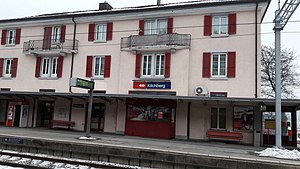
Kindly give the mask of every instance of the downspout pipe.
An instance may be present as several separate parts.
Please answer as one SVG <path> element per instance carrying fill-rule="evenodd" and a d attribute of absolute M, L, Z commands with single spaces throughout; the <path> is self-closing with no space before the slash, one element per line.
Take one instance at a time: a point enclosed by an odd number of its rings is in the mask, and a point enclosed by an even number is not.
<path fill-rule="evenodd" d="M 257 64 L 258 60 L 258 27 L 257 29 L 258 23 L 257 21 L 258 17 L 258 1 L 256 1 L 255 17 L 255 98 L 258 98 L 258 78 L 257 80 L 258 76 L 258 62 Z"/>
<path fill-rule="evenodd" d="M 74 23 L 73 38 L 73 43 L 72 50 L 74 51 L 76 46 L 76 33 L 77 23 L 75 22 L 75 18 L 73 15 L 72 20 L 73 24 Z M 70 75 L 70 80 L 73 76 L 73 72 L 74 62 L 74 57 L 75 53 L 76 52 L 72 52 L 71 64 Z M 72 93 L 72 89 L 70 85 L 69 88 L 69 92 Z"/>

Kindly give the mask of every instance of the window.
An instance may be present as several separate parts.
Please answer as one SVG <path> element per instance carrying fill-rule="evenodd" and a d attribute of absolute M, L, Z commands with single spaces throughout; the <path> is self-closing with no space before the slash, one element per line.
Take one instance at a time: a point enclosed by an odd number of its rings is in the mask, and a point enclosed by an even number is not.
<path fill-rule="evenodd" d="M 213 16 L 212 22 L 213 21 L 212 25 L 213 35 L 227 35 L 228 33 L 228 16 Z"/>
<path fill-rule="evenodd" d="M 60 38 L 61 34 L 60 36 L 61 31 L 61 27 L 53 27 L 52 39 L 52 43 L 59 43 L 60 42 Z"/>
<path fill-rule="evenodd" d="M 94 59 L 93 64 L 94 62 L 93 67 L 93 77 L 104 77 L 104 72 L 105 58 L 102 56 L 95 56 Z"/>
<path fill-rule="evenodd" d="M 148 55 L 143 55 L 142 60 L 142 76 L 145 77 L 164 77 L 165 67 L 165 55 L 163 54 L 146 54 Z"/>
<path fill-rule="evenodd" d="M 58 57 L 44 57 L 43 59 L 42 57 L 41 73 L 41 77 L 57 77 L 57 73 L 58 61 Z"/>
<path fill-rule="evenodd" d="M 167 20 L 146 20 L 145 23 L 145 35 L 160 34 L 158 35 L 167 34 Z"/>
<path fill-rule="evenodd" d="M 132 105 L 128 105 L 128 119 L 134 121 L 146 121 L 165 122 L 169 122 L 170 120 L 171 110 L 172 112 L 172 123 L 175 115 L 174 110 L 175 109 L 168 108 L 170 107 L 160 106 L 161 107 L 153 106 L 142 106 Z"/>
<path fill-rule="evenodd" d="M 3 76 L 6 77 L 11 77 L 12 75 L 12 65 L 13 59 L 5 59 L 4 64 L 4 72 Z"/>
<path fill-rule="evenodd" d="M 211 128 L 216 129 L 226 129 L 226 108 L 211 108 Z"/>
<path fill-rule="evenodd" d="M 7 31 L 7 35 L 6 44 L 9 45 L 15 45 L 16 35 L 16 30 L 9 30 Z"/>
<path fill-rule="evenodd" d="M 107 24 L 99 24 L 95 25 L 95 41 L 106 41 L 107 28 Z"/>
<path fill-rule="evenodd" d="M 211 76 L 214 77 L 226 77 L 227 75 L 227 54 L 225 53 L 214 53 L 210 56 L 212 57 L 211 61 L 212 59 L 211 65 L 212 63 L 211 68 Z"/>

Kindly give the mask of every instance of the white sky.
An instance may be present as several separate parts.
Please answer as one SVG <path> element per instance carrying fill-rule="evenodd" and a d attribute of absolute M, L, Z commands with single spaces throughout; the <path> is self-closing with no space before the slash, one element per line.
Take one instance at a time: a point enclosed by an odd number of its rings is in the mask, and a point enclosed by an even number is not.
<path fill-rule="evenodd" d="M 1 0 L 0 11 L 0 20 L 3 19 L 22 17 L 35 15 L 49 13 L 65 12 L 97 9 L 100 2 L 104 2 L 104 0 Z M 295 13 L 294 13 L 289 22 L 282 32 L 281 40 L 282 46 L 287 48 L 294 49 L 299 57 L 297 61 L 300 67 L 300 44 L 298 40 L 300 39 L 300 6 Z M 274 13 L 278 6 L 278 0 L 272 0 L 271 4 L 265 17 L 262 26 L 262 44 L 269 45 L 274 45 L 274 41 L 273 24 L 267 23 L 273 21 L 274 17 Z M 152 5 L 156 4 L 156 0 L 105 0 L 109 3 L 115 8 L 128 7 L 146 5 Z M 188 0 L 161 0 L 162 3 L 183 2 Z M 281 0 L 281 4 L 283 4 L 285 0 Z"/>

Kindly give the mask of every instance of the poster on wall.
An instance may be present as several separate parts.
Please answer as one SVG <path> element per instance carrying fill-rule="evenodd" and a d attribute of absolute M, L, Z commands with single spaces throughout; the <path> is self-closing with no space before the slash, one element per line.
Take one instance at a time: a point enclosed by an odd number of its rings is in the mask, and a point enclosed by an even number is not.
<path fill-rule="evenodd" d="M 253 112 L 254 108 L 252 107 L 234 107 L 234 130 L 239 130 L 252 131 L 253 129 Z"/>

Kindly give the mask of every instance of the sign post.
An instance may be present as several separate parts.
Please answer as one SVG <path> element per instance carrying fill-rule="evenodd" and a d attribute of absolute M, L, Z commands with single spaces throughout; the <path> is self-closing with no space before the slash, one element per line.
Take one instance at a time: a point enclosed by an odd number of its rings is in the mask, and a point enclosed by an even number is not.
<path fill-rule="evenodd" d="M 91 81 L 79 78 L 71 78 L 70 81 L 70 86 L 73 87 L 77 87 L 87 89 L 89 89 L 89 99 L 88 112 L 86 128 L 86 137 L 89 138 L 91 137 L 90 133 L 91 119 L 92 110 L 93 96 L 94 84 L 94 80 L 92 79 Z"/>

